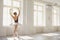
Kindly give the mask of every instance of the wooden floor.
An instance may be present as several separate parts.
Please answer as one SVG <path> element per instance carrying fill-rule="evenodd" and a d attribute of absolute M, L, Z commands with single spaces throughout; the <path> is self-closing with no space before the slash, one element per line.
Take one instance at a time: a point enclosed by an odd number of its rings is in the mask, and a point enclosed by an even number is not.
<path fill-rule="evenodd" d="M 42 34 L 38 34 L 27 36 L 29 35 L 23 36 L 15 37 L 9 36 L 11 37 L 6 36 L 8 37 L 0 37 L 0 40 L 60 40 L 60 33 L 46 33 Z"/>

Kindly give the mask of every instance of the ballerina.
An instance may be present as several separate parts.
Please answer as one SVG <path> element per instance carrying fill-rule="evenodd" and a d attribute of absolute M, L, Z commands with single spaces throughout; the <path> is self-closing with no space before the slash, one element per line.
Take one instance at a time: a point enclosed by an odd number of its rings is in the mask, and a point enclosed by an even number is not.
<path fill-rule="evenodd" d="M 14 21 L 15 24 L 14 27 L 15 25 L 14 30 L 14 34 L 12 35 L 16 36 L 17 35 L 18 36 L 17 32 L 18 24 L 18 19 L 20 15 L 20 9 L 18 8 L 19 11 L 18 15 L 16 11 L 15 13 L 14 11 L 13 16 L 11 10 L 13 9 L 10 9 L 10 14 Z"/>

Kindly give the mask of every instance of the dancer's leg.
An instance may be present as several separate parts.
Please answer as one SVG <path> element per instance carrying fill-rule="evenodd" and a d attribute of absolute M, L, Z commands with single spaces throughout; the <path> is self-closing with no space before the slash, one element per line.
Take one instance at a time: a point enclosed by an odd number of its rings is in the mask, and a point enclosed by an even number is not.
<path fill-rule="evenodd" d="M 18 25 L 15 25 L 14 34 L 16 37 L 18 35 L 17 31 Z"/>

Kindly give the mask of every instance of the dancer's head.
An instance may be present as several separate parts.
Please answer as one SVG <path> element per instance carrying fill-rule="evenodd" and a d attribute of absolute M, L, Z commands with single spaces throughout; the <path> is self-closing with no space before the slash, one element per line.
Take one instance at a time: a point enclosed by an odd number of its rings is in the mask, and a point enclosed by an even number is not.
<path fill-rule="evenodd" d="M 16 16 L 17 14 L 17 12 L 12 13 Z"/>

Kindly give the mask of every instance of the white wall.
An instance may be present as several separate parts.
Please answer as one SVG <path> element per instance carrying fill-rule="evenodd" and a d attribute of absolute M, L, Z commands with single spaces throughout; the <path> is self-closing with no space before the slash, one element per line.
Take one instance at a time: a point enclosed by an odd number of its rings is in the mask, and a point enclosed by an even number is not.
<path fill-rule="evenodd" d="M 57 32 L 57 29 L 59 32 L 60 26 L 58 30 L 58 27 L 54 27 L 50 26 L 52 25 L 52 6 L 46 5 L 46 19 L 47 17 L 46 21 L 46 25 L 48 26 L 44 27 L 34 27 L 33 24 L 33 0 L 24 0 L 23 3 L 23 25 L 18 28 L 19 35 L 20 34 L 32 34 L 45 32 Z M 2 25 L 3 21 L 2 17 L 3 19 L 3 9 L 2 11 L 3 7 L 3 4 L 2 6 L 3 2 L 4 1 L 0 0 L 0 36 L 12 35 L 13 33 L 13 27 L 3 27 Z"/>

